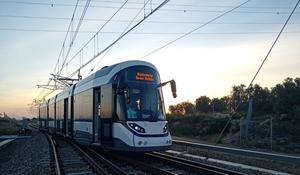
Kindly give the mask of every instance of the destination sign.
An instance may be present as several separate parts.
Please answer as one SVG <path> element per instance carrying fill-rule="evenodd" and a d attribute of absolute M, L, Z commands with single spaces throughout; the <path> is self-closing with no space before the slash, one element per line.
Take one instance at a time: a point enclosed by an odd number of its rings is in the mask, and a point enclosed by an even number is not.
<path fill-rule="evenodd" d="M 136 74 L 136 80 L 145 81 L 154 81 L 154 77 L 153 74 L 138 72 Z"/>

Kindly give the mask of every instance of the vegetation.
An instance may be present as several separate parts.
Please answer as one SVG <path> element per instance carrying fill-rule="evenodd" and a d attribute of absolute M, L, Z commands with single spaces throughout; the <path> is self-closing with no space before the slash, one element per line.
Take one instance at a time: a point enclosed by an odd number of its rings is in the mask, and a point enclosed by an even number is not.
<path fill-rule="evenodd" d="M 16 120 L 14 119 L 12 119 L 6 116 L 7 117 L 0 117 L 0 135 L 6 135 L 13 134 L 15 132 Z"/>
<path fill-rule="evenodd" d="M 270 89 L 266 88 L 262 88 L 260 85 L 256 84 L 246 89 L 246 86 L 243 84 L 237 86 L 233 86 L 230 94 L 221 98 L 210 98 L 206 96 L 201 96 L 195 100 L 195 104 L 188 101 L 182 102 L 175 105 L 170 105 L 169 110 L 171 115 L 178 114 L 191 114 L 212 113 L 216 112 L 223 113 L 233 113 L 233 111 L 237 112 L 237 115 L 242 114 L 246 114 L 248 109 L 248 103 L 253 96 L 253 106 L 254 116 L 260 116 L 268 114 L 287 114 L 291 117 L 298 119 L 300 119 L 300 78 L 298 77 L 294 79 L 289 77 L 284 80 L 283 84 L 278 84 Z"/>
<path fill-rule="evenodd" d="M 271 145 L 270 138 L 271 119 L 272 117 L 273 150 L 284 152 L 300 152 L 299 146 L 300 142 L 300 78 L 285 78 L 282 84 L 278 84 L 270 89 L 261 87 L 260 85 L 256 84 L 248 88 L 244 85 L 233 86 L 230 94 L 221 98 L 210 98 L 206 96 L 201 96 L 192 103 L 188 101 L 182 102 L 175 105 L 170 105 L 169 108 L 170 113 L 167 115 L 170 131 L 173 136 L 178 136 L 198 139 L 203 141 L 207 141 L 215 143 L 230 143 L 241 146 L 242 143 L 246 148 L 254 147 L 264 149 L 270 149 Z M 253 112 L 249 132 L 249 137 L 245 140 L 240 138 L 240 119 L 247 116 L 250 98 L 253 98 Z"/>
<path fill-rule="evenodd" d="M 13 118 L 8 117 L 4 112 L 4 117 L 0 117 L 0 135 L 9 135 L 16 134 L 16 132 L 20 130 L 22 126 L 21 122 L 16 120 L 17 119 Z M 28 122 L 35 122 L 38 120 L 35 118 L 31 119 L 27 119 Z"/>
<path fill-rule="evenodd" d="M 10 135 L 15 134 L 15 130 L 10 128 L 0 128 L 0 135 Z"/>
<path fill-rule="evenodd" d="M 22 122 L 18 121 L 14 118 L 11 118 L 4 113 L 4 117 L 0 117 L 0 135 L 10 135 L 14 134 L 22 128 Z M 30 119 L 26 118 L 27 122 L 30 123 L 37 123 L 37 118 L 33 117 L 35 118 Z M 1 113 L 0 113 L 1 116 L 3 114 Z"/>

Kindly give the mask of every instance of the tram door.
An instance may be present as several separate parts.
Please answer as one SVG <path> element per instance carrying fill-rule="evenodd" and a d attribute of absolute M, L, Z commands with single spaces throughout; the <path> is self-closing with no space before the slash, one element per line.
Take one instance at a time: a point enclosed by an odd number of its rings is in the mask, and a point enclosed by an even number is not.
<path fill-rule="evenodd" d="M 66 98 L 65 100 L 64 98 L 64 103 L 63 108 L 64 106 L 63 115 L 63 126 L 62 130 L 63 128 L 63 133 L 66 134 L 68 134 L 68 121 L 67 123 L 68 119 L 68 98 Z"/>
<path fill-rule="evenodd" d="M 99 143 L 100 141 L 100 125 L 101 125 L 100 121 L 101 111 L 100 94 L 100 87 L 94 89 L 94 103 L 93 112 L 94 110 L 93 114 L 94 118 L 93 116 L 93 136 L 94 140 L 92 141 L 97 142 Z"/>
<path fill-rule="evenodd" d="M 112 131 L 112 119 L 113 99 L 113 91 L 112 84 L 109 84 L 101 86 L 100 95 L 101 109 L 99 121 L 100 123 L 100 135 L 99 133 L 100 139 L 100 143 L 104 145 L 105 145 L 113 146 Z"/>

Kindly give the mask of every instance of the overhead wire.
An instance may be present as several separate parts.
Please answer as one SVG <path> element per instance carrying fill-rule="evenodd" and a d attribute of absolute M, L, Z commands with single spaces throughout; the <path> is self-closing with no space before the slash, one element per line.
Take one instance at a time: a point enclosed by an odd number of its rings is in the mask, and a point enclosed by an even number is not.
<path fill-rule="evenodd" d="M 235 6 L 223 5 L 206 5 L 200 4 L 202 5 L 196 4 L 175 4 L 169 3 L 168 6 L 172 7 L 192 7 L 209 8 L 213 7 L 214 8 L 232 8 Z M 66 7 L 64 6 L 69 6 L 73 7 L 73 5 L 72 4 L 54 3 L 50 3 L 32 2 L 12 1 L 0 1 L 0 3 L 9 3 L 22 4 L 33 5 L 52 6 L 61 6 Z M 278 7 L 270 6 L 262 7 L 252 6 L 250 7 L 240 7 L 240 9 L 273 9 L 271 10 L 278 9 L 291 9 L 288 7 Z M 91 8 L 119 8 L 115 6 L 101 5 L 92 5 Z M 95 2 L 104 3 L 117 4 L 121 4 L 124 2 L 120 1 L 92 1 Z M 144 3 L 140 2 L 128 2 L 128 4 L 133 4 L 140 5 Z M 126 7 L 126 9 L 137 9 L 139 8 L 130 7 Z M 78 7 L 85 7 L 82 5 L 78 5 Z M 170 10 L 168 9 L 161 9 L 164 10 Z M 154 3 L 152 4 L 159 5 L 155 3 Z M 175 11 L 178 11 L 174 9 L 172 9 Z"/>
<path fill-rule="evenodd" d="M 204 26 L 210 23 L 219 18 L 219 17 L 206 23 L 192 31 L 188 33 L 186 33 L 182 36 L 178 38 L 170 43 L 169 43 L 166 45 L 165 45 L 162 47 L 141 58 L 139 59 L 142 59 L 147 56 L 165 47 L 170 44 L 171 44 L 176 41 L 190 34 L 195 34 L 194 30 L 195 31 Z M 144 33 L 132 32 L 132 34 L 146 34 L 148 33 Z M 228 13 L 227 11 L 226 13 L 220 16 L 220 17 Z M 155 34 L 160 34 L 158 33 L 152 33 Z M 179 34 L 183 34 L 181 33 L 176 33 Z M 248 2 L 247 0 L 246 4 Z M 165 33 L 160 33 L 163 34 Z M 51 31 L 50 29 L 49 31 Z M 222 34 L 221 32 L 220 34 Z"/>
<path fill-rule="evenodd" d="M 0 17 L 7 18 L 13 18 L 32 19 L 38 19 L 57 20 L 69 20 L 69 18 L 63 17 L 54 17 L 40 16 L 36 16 L 18 15 L 1 15 L 0 13 Z M 206 23 L 203 21 L 165 21 L 159 20 L 161 21 L 155 20 L 148 20 L 144 22 L 147 23 L 165 23 L 184 24 L 193 24 Z M 264 22 L 215 22 L 212 24 L 264 24 L 262 25 L 271 24 L 281 24 L 283 23 L 275 22 L 271 22 L 268 21 Z M 85 18 L 84 21 L 94 21 L 98 22 L 101 21 L 106 22 L 107 20 L 108 19 L 90 18 Z M 126 23 L 131 22 L 131 20 L 119 19 L 111 19 L 110 22 L 122 22 Z M 291 24 L 299 24 L 299 22 L 291 22 L 293 23 L 288 23 Z M 81 20 L 78 18 L 74 18 L 74 20 Z M 137 21 L 132 21 L 135 22 L 139 22 Z"/>
<path fill-rule="evenodd" d="M 33 106 L 36 104 L 33 104 L 37 101 L 40 101 L 36 99 L 39 99 L 42 94 L 44 93 L 45 89 L 43 89 L 38 95 L 32 103 L 31 105 Z M 68 31 L 65 38 L 63 46 L 64 47 L 65 43 L 70 27 L 72 23 L 73 18 L 76 10 L 76 7 L 73 13 L 71 21 L 69 27 Z M 47 96 L 53 92 L 54 91 L 54 87 L 53 90 L 48 91 L 47 93 L 43 95 L 42 100 L 44 100 L 46 96 Z M 59 55 L 58 61 L 54 69 L 53 74 L 55 73 L 56 69 L 56 68 L 58 65 L 59 60 L 60 56 Z M 52 79 L 50 78 L 47 84 L 48 85 L 50 84 Z M 62 52 L 64 48 L 63 48 L 62 49 L 62 50 L 60 54 L 60 55 L 64 52 Z M 85 9 L 83 13 L 84 13 L 85 15 L 86 11 Z M 71 42 L 73 41 L 74 43 L 74 39 L 73 38 Z M 68 65 L 69 61 L 68 63 L 65 65 Z M 84 17 L 80 18 L 83 19 L 83 18 Z M 77 2 L 78 5 L 78 2 L 79 0 Z M 64 67 L 63 65 L 62 68 Z M 75 6 L 77 7 L 77 5 Z M 83 14 L 82 16 L 84 16 Z M 65 64 L 65 61 L 64 62 Z"/>
<path fill-rule="evenodd" d="M 248 32 L 200 32 L 196 33 L 196 32 L 191 33 L 191 35 L 202 35 L 209 34 L 207 35 L 222 34 L 227 34 L 231 35 L 240 34 L 244 35 L 247 34 L 268 34 L 277 33 L 279 32 L 271 31 L 266 32 L 262 31 L 250 31 Z M 184 32 L 132 32 L 129 34 L 136 35 L 180 35 L 187 34 Z M 65 33 L 65 31 L 59 30 L 40 30 L 16 29 L 0 28 L 0 30 L 5 31 L 9 31 L 28 32 L 40 32 L 59 33 Z M 121 34 L 124 32 L 116 32 L 106 31 L 103 31 L 98 33 L 99 34 Z M 286 31 L 282 33 L 300 33 L 300 30 L 296 30 L 292 31 Z M 82 33 L 80 34 L 89 33 L 96 33 L 93 31 L 79 31 L 76 33 Z"/>
<path fill-rule="evenodd" d="M 61 55 L 63 52 L 65 44 L 68 34 L 70 31 L 71 25 L 72 27 L 72 23 L 74 19 L 74 18 L 78 5 L 79 0 L 77 0 L 72 16 L 67 32 L 64 40 L 62 48 L 60 53 L 56 64 L 52 74 L 55 74 L 56 73 L 56 69 L 59 69 L 59 59 Z M 43 98 L 43 99 L 54 91 L 54 87 L 53 86 L 53 90 L 48 91 L 42 98 Z M 41 97 L 45 90 L 44 88 L 38 95 L 35 99 L 36 99 L 36 100 L 40 98 L 40 95 Z M 51 77 L 50 77 L 46 85 L 49 86 L 52 80 Z M 89 3 L 90 0 L 88 0 Z M 56 83 L 55 84 L 56 86 Z"/>
<path fill-rule="evenodd" d="M 116 43 L 130 32 L 144 21 L 150 16 L 160 9 L 163 6 L 171 0 L 164 0 L 160 5 L 155 8 L 156 9 L 151 10 L 151 13 L 148 14 L 144 16 L 144 18 L 137 23 L 121 35 L 114 41 L 105 48 L 100 52 L 98 54 L 94 55 L 94 57 L 87 62 L 76 71 L 72 73 L 69 77 L 71 77 L 75 75 L 78 71 L 90 63 L 99 56 L 105 52 Z"/>
<path fill-rule="evenodd" d="M 57 62 L 55 66 L 53 74 L 55 73 L 56 67 L 60 66 L 59 65 L 59 61 L 62 54 L 63 53 L 67 38 L 74 20 L 74 17 L 78 6 L 79 0 L 77 0 L 74 11 L 73 12 L 70 23 L 69 24 L 65 37 L 63 43 L 60 53 L 58 57 Z"/>
<path fill-rule="evenodd" d="M 140 10 L 130 22 L 127 26 L 123 31 L 120 36 L 121 37 L 126 31 L 129 27 L 135 20 L 145 7 L 146 5 L 149 1 L 149 0 L 147 2 L 147 3 L 145 3 L 143 8 L 140 9 Z M 104 58 L 109 52 L 113 47 L 115 45 L 112 45 L 106 52 L 102 57 L 95 65 L 91 71 L 89 73 L 93 71 L 93 69 L 97 68 L 96 67 Z"/>
<path fill-rule="evenodd" d="M 65 63 L 67 59 L 69 54 L 74 42 L 76 37 L 78 33 L 84 17 L 87 11 L 88 7 L 90 3 L 90 0 L 87 0 L 87 2 L 84 9 L 79 21 L 79 22 L 76 29 L 74 34 L 72 38 L 71 39 L 71 40 L 68 51 L 65 57 L 61 68 L 59 72 L 58 73 L 59 76 L 62 70 L 65 66 Z M 74 17 L 74 13 L 72 18 L 73 19 Z"/>
<path fill-rule="evenodd" d="M 291 13 L 287 19 L 279 33 L 276 38 L 267 54 L 264 59 L 262 63 L 259 68 L 255 74 L 255 75 L 251 81 L 248 87 L 249 89 L 250 87 L 258 74 L 265 62 L 271 52 L 273 48 L 277 42 L 277 41 L 283 32 L 283 31 L 285 28 L 290 19 L 298 5 L 300 1 L 300 0 L 298 0 L 298 1 Z"/>
<path fill-rule="evenodd" d="M 79 52 L 74 55 L 69 61 L 68 64 L 81 52 L 81 49 L 82 51 L 84 47 L 85 48 L 93 39 L 93 37 L 94 39 L 97 34 L 98 36 L 98 34 L 111 20 L 125 5 L 128 1 L 129 0 L 126 0 L 119 8 L 106 22 L 96 33 L 90 40 L 88 40 L 86 44 L 81 48 Z M 76 70 L 75 72 L 68 76 L 70 77 L 74 76 L 77 72 Z M 80 69 L 82 67 L 84 67 L 84 65 L 80 65 Z"/>
<path fill-rule="evenodd" d="M 177 41 L 187 36 L 201 28 L 207 25 L 220 18 L 229 13 L 242 6 L 251 1 L 252 0 L 249 0 L 229 10 L 224 13 L 223 13 L 220 15 L 219 15 L 211 20 L 190 31 L 179 37 L 164 45 L 147 54 L 137 60 L 141 60 L 146 57 L 160 50 Z"/>

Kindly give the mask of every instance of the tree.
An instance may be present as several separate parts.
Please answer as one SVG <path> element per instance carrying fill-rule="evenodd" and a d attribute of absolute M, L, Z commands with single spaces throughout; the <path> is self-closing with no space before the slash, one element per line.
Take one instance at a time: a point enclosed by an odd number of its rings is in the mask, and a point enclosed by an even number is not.
<path fill-rule="evenodd" d="M 230 99 L 229 106 L 228 106 L 230 111 L 233 111 L 237 109 L 238 106 L 238 109 L 243 111 L 247 111 L 247 107 L 248 105 L 246 101 L 250 98 L 249 97 L 245 97 L 245 88 L 246 86 L 244 84 L 240 84 L 242 85 L 232 87 L 232 91 L 230 93 Z M 245 98 L 245 101 L 244 99 Z"/>
<path fill-rule="evenodd" d="M 273 111 L 276 113 L 277 113 L 284 110 L 284 108 L 285 107 L 281 106 L 282 101 L 281 103 L 280 99 L 283 98 L 284 98 L 284 88 L 281 84 L 277 84 L 275 87 L 271 88 L 271 103 L 273 107 Z"/>
<path fill-rule="evenodd" d="M 227 111 L 230 111 L 230 107 L 231 109 L 230 104 L 230 99 L 231 99 L 229 95 L 227 96 L 225 96 L 220 99 L 226 106 L 227 107 L 225 107 Z"/>
<path fill-rule="evenodd" d="M 184 112 L 184 110 L 181 104 L 178 103 L 177 105 L 169 105 L 169 110 L 171 114 L 183 114 Z"/>
<path fill-rule="evenodd" d="M 169 105 L 169 110 L 171 113 L 172 114 L 183 114 L 181 115 L 188 114 L 193 114 L 194 112 L 194 104 L 193 104 L 188 101 L 184 102 L 183 102 L 176 104 L 178 105 Z"/>
<path fill-rule="evenodd" d="M 296 85 L 295 90 L 295 98 L 294 96 L 295 99 L 296 104 L 294 105 L 298 107 L 296 108 L 300 108 L 300 78 L 298 77 L 294 79 L 295 85 Z"/>
<path fill-rule="evenodd" d="M 281 114 L 285 113 L 294 116 L 300 116 L 299 112 L 300 110 L 300 78 L 298 77 L 294 79 L 289 77 L 284 80 L 282 84 L 278 84 L 270 89 L 266 88 L 262 88 L 260 85 L 256 84 L 252 86 L 247 89 L 245 85 L 241 84 L 237 86 L 233 86 L 231 92 L 230 90 L 230 95 L 224 96 L 221 99 L 217 98 L 213 98 L 212 100 L 208 97 L 204 95 L 196 99 L 194 105 L 188 101 L 169 106 L 169 111 L 173 114 L 191 114 L 195 112 L 193 111 L 204 113 L 215 111 L 216 112 L 222 112 L 226 110 L 229 112 L 235 110 L 247 112 L 248 108 L 248 103 L 251 97 L 254 97 L 253 106 L 253 111 L 263 114 L 275 114 L 273 113 Z"/>
<path fill-rule="evenodd" d="M 274 88 L 271 89 L 271 92 L 273 96 L 273 99 L 277 100 L 275 101 L 277 102 L 272 104 L 275 105 L 276 109 L 276 112 L 281 113 L 288 113 L 295 107 L 300 105 L 300 86 L 300 82 L 299 78 L 296 78 L 294 82 L 293 80 L 294 79 L 289 77 L 285 79 L 282 85 L 281 84 L 277 84 Z"/>
<path fill-rule="evenodd" d="M 293 78 L 287 77 L 283 83 L 285 94 L 284 103 L 286 104 L 286 108 L 287 112 L 291 112 L 289 111 L 295 106 L 300 105 L 299 96 L 300 95 L 297 91 L 297 86 L 296 82 L 293 81 Z M 296 81 L 298 81 L 297 79 Z"/>
<path fill-rule="evenodd" d="M 194 112 L 195 105 L 188 101 L 184 102 L 182 102 L 182 105 L 184 109 L 184 114 L 193 114 Z"/>
<path fill-rule="evenodd" d="M 216 112 L 222 112 L 226 110 L 227 102 L 221 99 L 217 98 L 213 98 L 211 101 L 211 106 L 213 107 L 213 111 Z"/>
<path fill-rule="evenodd" d="M 203 113 L 212 112 L 212 107 L 210 106 L 211 102 L 211 99 L 209 97 L 205 96 L 200 96 L 200 97 L 196 99 L 195 104 L 196 104 L 195 107 L 197 112 Z"/>
<path fill-rule="evenodd" d="M 270 96 L 270 92 L 268 88 L 262 88 L 260 85 L 256 84 L 250 88 L 249 89 L 249 93 L 251 97 L 254 97 L 253 107 L 253 111 L 265 113 L 270 113 L 268 112 L 272 111 L 272 107 L 270 103 L 269 96 Z"/>

